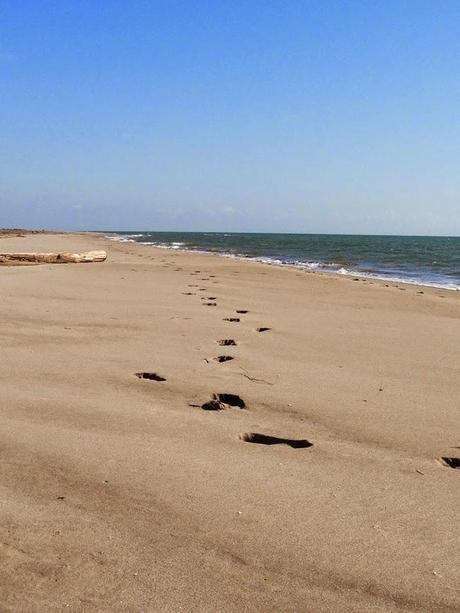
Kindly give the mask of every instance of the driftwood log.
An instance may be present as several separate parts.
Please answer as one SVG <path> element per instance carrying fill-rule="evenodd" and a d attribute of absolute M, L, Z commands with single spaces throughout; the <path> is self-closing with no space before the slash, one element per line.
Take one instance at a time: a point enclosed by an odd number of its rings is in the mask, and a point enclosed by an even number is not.
<path fill-rule="evenodd" d="M 84 253 L 33 253 L 0 253 L 0 263 L 57 263 L 76 263 L 99 262 L 105 261 L 107 256 L 106 251 L 92 251 Z"/>

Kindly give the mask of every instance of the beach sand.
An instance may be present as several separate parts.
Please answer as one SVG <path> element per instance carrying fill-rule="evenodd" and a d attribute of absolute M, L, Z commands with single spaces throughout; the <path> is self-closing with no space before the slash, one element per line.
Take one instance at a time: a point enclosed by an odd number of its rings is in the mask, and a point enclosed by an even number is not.
<path fill-rule="evenodd" d="M 106 248 L 106 263 L 2 267 L 0 312 L 1 356 L 1 418 L 0 612 L 180 612 L 301 612 L 460 611 L 460 549 L 459 545 L 460 471 L 442 464 L 441 457 L 460 457 L 460 293 L 314 273 L 202 254 L 189 254 L 134 244 L 111 242 L 94 235 L 35 235 L 0 239 L 0 251 L 79 251 Z M 307 441 L 313 445 L 300 448 L 252 443 L 239 437 L 246 432 Z M 244 401 L 246 408 L 227 405 L 221 412 L 201 409 L 216 394 L 234 394 Z M 166 381 L 139 379 L 135 373 L 156 373 Z M 217 341 L 232 339 L 237 346 L 220 346 Z M 222 354 L 235 358 L 221 363 L 213 359 Z"/>

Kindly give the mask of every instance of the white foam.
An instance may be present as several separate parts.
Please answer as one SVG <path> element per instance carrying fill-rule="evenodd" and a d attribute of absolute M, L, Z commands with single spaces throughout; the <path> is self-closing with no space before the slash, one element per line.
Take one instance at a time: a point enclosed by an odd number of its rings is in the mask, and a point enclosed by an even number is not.
<path fill-rule="evenodd" d="M 254 261 L 269 265 L 293 268 L 307 270 L 305 269 L 316 270 L 330 274 L 339 274 L 345 276 L 350 276 L 373 279 L 383 281 L 428 287 L 453 291 L 460 291 L 460 285 L 453 283 L 442 283 L 415 278 L 407 277 L 403 278 L 395 275 L 389 275 L 364 272 L 351 269 L 347 269 L 333 262 L 328 263 L 312 261 L 308 262 L 284 262 L 278 258 L 266 256 L 252 257 L 246 255 L 205 250 L 206 249 L 191 249 L 184 247 L 185 243 L 181 242 L 162 243 L 158 241 L 146 242 L 136 241 L 132 239 L 144 236 L 144 234 L 131 234 L 133 235 L 105 236 L 104 238 L 115 241 L 122 242 L 135 242 L 145 245 L 151 245 L 158 248 L 179 250 L 186 253 L 196 253 L 206 255 L 216 255 L 222 257 L 247 261 Z"/>

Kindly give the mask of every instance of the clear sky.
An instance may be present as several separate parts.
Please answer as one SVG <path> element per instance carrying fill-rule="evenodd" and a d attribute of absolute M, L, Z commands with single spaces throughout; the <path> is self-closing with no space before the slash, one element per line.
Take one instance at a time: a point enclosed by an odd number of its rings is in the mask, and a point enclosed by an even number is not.
<path fill-rule="evenodd" d="M 74 229 L 120 229 L 260 231 L 460 235 L 460 0 L 262 0 L 0 0 L 0 226 Z"/>

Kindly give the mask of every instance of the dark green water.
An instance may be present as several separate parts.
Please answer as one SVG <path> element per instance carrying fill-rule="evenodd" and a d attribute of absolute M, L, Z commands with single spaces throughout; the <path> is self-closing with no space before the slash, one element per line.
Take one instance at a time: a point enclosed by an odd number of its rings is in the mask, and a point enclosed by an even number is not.
<path fill-rule="evenodd" d="M 113 239 L 139 242 L 174 249 L 219 253 L 227 256 L 251 258 L 281 265 L 293 265 L 308 269 L 315 269 L 343 274 L 369 276 L 378 278 L 438 286 L 454 290 L 460 290 L 460 237 L 419 237 L 352 235 L 231 233 L 230 233 L 140 232 L 117 232 L 109 234 Z"/>

